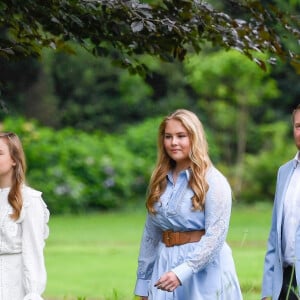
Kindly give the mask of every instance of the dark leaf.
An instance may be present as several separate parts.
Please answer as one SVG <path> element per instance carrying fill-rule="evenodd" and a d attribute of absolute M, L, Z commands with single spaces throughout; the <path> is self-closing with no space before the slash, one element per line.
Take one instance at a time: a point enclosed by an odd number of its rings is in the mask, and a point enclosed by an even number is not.
<path fill-rule="evenodd" d="M 131 24 L 131 28 L 133 32 L 139 32 L 143 30 L 144 26 L 143 22 L 139 21 L 135 22 L 134 22 Z"/>

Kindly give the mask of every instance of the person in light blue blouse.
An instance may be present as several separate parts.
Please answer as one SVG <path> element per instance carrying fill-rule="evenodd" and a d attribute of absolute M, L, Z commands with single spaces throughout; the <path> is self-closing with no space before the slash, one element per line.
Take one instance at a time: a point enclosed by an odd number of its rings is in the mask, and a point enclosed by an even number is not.
<path fill-rule="evenodd" d="M 229 226 L 232 201 L 231 189 L 227 180 L 213 165 L 208 154 L 208 147 L 203 127 L 199 119 L 193 112 L 184 109 L 180 109 L 164 118 L 159 128 L 158 139 L 158 156 L 156 166 L 151 177 L 148 190 L 146 204 L 148 212 L 141 242 L 138 260 L 137 279 L 135 287 L 135 294 L 142 300 L 241 300 L 242 296 L 236 272 L 231 250 L 226 242 L 226 238 Z"/>

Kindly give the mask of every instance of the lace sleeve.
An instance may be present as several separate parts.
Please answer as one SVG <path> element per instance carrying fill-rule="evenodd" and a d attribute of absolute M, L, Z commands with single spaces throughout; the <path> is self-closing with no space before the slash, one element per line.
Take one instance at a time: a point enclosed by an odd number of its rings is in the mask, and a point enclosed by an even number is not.
<path fill-rule="evenodd" d="M 208 177 L 209 189 L 206 197 L 205 206 L 205 234 L 199 242 L 194 251 L 187 256 L 186 264 L 195 272 L 197 272 L 206 267 L 209 263 L 213 261 L 220 251 L 226 239 L 230 220 L 232 195 L 230 187 L 226 179 L 222 174 L 216 170 L 213 172 L 209 172 Z"/>

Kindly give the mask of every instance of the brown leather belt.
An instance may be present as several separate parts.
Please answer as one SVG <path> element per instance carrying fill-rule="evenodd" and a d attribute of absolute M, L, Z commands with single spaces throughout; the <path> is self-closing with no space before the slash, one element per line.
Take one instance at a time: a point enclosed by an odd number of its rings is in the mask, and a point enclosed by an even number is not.
<path fill-rule="evenodd" d="M 200 241 L 200 240 L 205 233 L 205 230 L 186 231 L 182 232 L 175 232 L 171 230 L 168 230 L 163 232 L 162 237 L 162 241 L 166 246 L 167 247 L 171 247 L 176 245 L 180 245 L 188 243 L 196 242 Z"/>

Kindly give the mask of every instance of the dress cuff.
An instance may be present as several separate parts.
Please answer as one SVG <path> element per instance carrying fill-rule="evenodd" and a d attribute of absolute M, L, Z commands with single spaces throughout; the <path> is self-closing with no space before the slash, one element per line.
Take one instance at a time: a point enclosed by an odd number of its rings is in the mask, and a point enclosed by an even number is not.
<path fill-rule="evenodd" d="M 143 296 L 147 297 L 148 295 L 148 288 L 150 280 L 137 279 L 136 285 L 135 288 L 135 295 L 139 296 Z"/>
<path fill-rule="evenodd" d="M 34 293 L 30 293 L 26 295 L 23 299 L 24 300 L 43 300 L 43 298 L 38 294 Z"/>
<path fill-rule="evenodd" d="M 187 263 L 184 263 L 180 265 L 171 270 L 173 272 L 174 272 L 180 281 L 182 285 L 192 276 L 193 272 L 191 267 L 189 267 Z"/>

